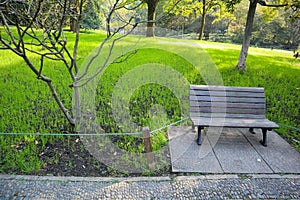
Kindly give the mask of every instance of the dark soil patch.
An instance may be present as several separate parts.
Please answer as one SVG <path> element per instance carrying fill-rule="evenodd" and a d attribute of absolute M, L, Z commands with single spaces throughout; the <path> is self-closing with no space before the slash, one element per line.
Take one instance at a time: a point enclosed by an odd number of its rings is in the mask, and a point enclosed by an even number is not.
<path fill-rule="evenodd" d="M 43 164 L 40 170 L 27 173 L 20 171 L 9 171 L 3 172 L 9 174 L 24 174 L 31 175 L 54 176 L 70 176 L 93 177 L 118 177 L 141 176 L 149 175 L 154 176 L 166 176 L 170 174 L 170 165 L 162 169 L 145 174 L 133 174 L 120 172 L 102 163 L 96 159 L 85 148 L 79 137 L 65 137 L 63 138 L 58 138 L 54 139 L 51 143 L 47 142 L 43 148 L 39 142 L 38 146 L 39 156 Z"/>

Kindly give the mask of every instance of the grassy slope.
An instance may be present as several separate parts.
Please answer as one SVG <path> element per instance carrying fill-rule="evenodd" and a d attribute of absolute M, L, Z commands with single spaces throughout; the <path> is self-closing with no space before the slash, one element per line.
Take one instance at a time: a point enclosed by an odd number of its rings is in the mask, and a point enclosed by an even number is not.
<path fill-rule="evenodd" d="M 234 69 L 238 56 L 240 47 L 236 45 L 205 42 L 200 42 L 201 46 L 211 55 L 221 74 L 225 85 L 235 86 L 242 86 L 265 87 L 267 99 L 267 116 L 274 121 L 299 127 L 299 110 L 300 78 L 299 74 L 300 68 L 299 60 L 293 60 L 291 52 L 255 48 L 251 48 L 247 63 L 248 68 L 247 72 L 242 73 Z M 17 58 L 11 52 L 0 51 L 0 106 L 0 132 L 60 132 L 69 130 L 67 122 L 57 107 L 46 86 L 37 80 L 30 70 L 24 65 L 21 59 Z M 10 168 L 20 169 L 24 171 L 31 171 L 41 168 L 35 143 L 45 144 L 49 139 L 45 138 L 37 139 L 30 137 L 17 137 L 6 136 L 0 137 L 1 147 L 0 171 Z M 145 49 L 142 53 L 135 56 L 121 66 L 112 66 L 105 71 L 106 74 L 98 87 L 107 94 L 98 96 L 100 104 L 109 101 L 111 86 L 119 77 L 131 68 L 132 64 L 147 62 L 155 59 L 170 66 L 179 66 L 183 67 L 189 65 L 185 61 L 165 52 L 153 52 L 153 49 Z M 72 92 L 68 87 L 70 80 L 63 78 L 65 70 L 53 63 L 48 63 L 47 75 L 53 75 L 54 81 L 61 81 L 58 90 L 70 107 L 70 99 Z M 98 45 L 99 34 L 82 34 L 82 41 L 79 53 L 79 59 L 83 60 L 87 53 Z M 166 109 L 170 117 L 175 113 L 168 110 L 175 109 L 168 105 L 173 105 L 170 91 L 164 89 L 165 93 L 156 98 L 162 100 L 155 102 L 150 102 L 149 106 L 143 106 L 138 103 L 130 104 L 135 111 L 147 110 L 152 104 L 169 101 Z M 108 117 L 109 110 L 100 110 L 98 115 L 105 122 L 109 124 L 107 131 L 119 130 Z M 138 96 L 149 98 L 146 94 L 150 86 L 146 86 L 133 94 L 133 102 L 143 102 L 146 101 Z M 278 131 L 292 143 L 291 137 L 299 140 L 299 134 L 291 129 L 282 128 Z M 192 83 L 203 84 L 202 80 L 194 76 L 191 69 L 184 69 L 183 72 Z M 147 120 L 143 121 L 137 111 L 137 123 L 148 124 Z M 69 39 L 73 37 L 72 33 L 68 35 Z M 294 144 L 299 150 L 299 144 Z M 163 89 L 155 86 L 157 90 Z M 159 134 L 157 138 L 163 138 Z M 108 106 L 99 106 L 105 108 Z M 172 59 L 164 59 L 172 57 Z"/>

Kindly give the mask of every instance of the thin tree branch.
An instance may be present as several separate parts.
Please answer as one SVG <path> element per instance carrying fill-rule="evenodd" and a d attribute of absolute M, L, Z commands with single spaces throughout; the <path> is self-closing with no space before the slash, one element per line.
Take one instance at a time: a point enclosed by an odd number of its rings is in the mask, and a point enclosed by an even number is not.
<path fill-rule="evenodd" d="M 130 24 L 133 18 L 131 18 L 129 22 L 121 27 L 120 27 L 112 34 L 104 39 L 96 53 L 88 62 L 84 72 L 81 76 L 79 76 L 77 80 L 79 81 L 85 77 L 88 72 L 90 68 L 91 65 L 94 61 L 100 54 L 101 53 L 104 46 L 112 37 L 122 29 L 123 29 Z M 125 35 L 125 37 L 131 33 L 135 28 L 138 24 L 135 24 L 129 32 L 119 38 L 122 39 Z M 112 44 L 111 50 L 114 45 L 115 41 L 119 40 L 118 38 L 114 40 Z M 110 53 L 109 55 L 106 62 L 107 62 L 110 57 Z"/>
<path fill-rule="evenodd" d="M 121 39 L 124 38 L 130 34 L 135 28 L 138 24 L 136 24 L 130 31 L 123 35 L 113 40 L 112 45 L 110 47 L 108 55 L 104 63 L 94 74 L 89 77 L 82 79 L 77 82 L 75 82 L 73 86 L 80 87 L 84 86 L 85 85 L 92 80 L 98 75 L 102 72 L 105 67 L 111 64 L 116 60 L 117 60 L 125 55 L 123 54 L 119 56 L 112 62 L 108 62 L 112 54 L 112 51 L 114 47 L 116 42 Z M 85 81 L 85 82 L 79 85 L 77 85 L 79 81 Z"/>
<path fill-rule="evenodd" d="M 17 45 L 17 44 L 13 35 L 11 31 L 10 30 L 10 26 L 9 26 L 5 17 L 2 11 L 0 9 L 0 14 L 5 28 L 6 32 L 9 36 L 12 42 L 16 47 Z"/>
<path fill-rule="evenodd" d="M 0 36 L 0 40 L 1 42 L 6 48 L 7 49 L 11 50 L 13 52 L 19 56 L 23 57 L 21 56 L 25 55 L 23 53 L 18 51 L 19 50 L 14 48 L 2 39 L 1 34 Z"/>
<path fill-rule="evenodd" d="M 267 4 L 266 1 L 262 0 L 259 0 L 258 2 L 261 6 L 272 7 L 284 7 L 289 5 L 287 4 Z"/>
<path fill-rule="evenodd" d="M 77 59 L 77 53 L 79 42 L 80 33 L 79 22 L 81 17 L 80 17 L 82 13 L 83 5 L 83 0 L 81 0 L 79 6 L 79 15 L 77 19 L 75 20 L 77 20 L 76 27 L 77 25 L 76 30 L 76 35 L 75 42 L 73 50 L 73 57 L 71 66 L 74 66 L 75 68 L 76 75 L 78 72 Z M 75 78 L 76 80 L 76 77 Z"/>
<path fill-rule="evenodd" d="M 119 0 L 116 0 L 113 6 L 109 12 L 109 13 L 106 20 L 107 23 L 106 28 L 107 26 L 107 36 L 109 37 L 111 34 L 110 27 L 110 23 L 112 16 L 115 11 L 115 9 L 116 9 L 119 2 Z"/>

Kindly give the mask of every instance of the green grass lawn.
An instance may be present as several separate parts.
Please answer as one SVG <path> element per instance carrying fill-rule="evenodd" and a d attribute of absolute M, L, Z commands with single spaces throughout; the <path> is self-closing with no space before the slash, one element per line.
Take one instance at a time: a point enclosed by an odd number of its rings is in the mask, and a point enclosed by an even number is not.
<path fill-rule="evenodd" d="M 248 69 L 245 73 L 235 69 L 240 49 L 238 45 L 207 42 L 196 42 L 208 52 L 220 72 L 224 85 L 233 86 L 264 87 L 267 100 L 267 117 L 275 122 L 299 128 L 300 61 L 292 58 L 292 52 L 277 50 L 254 48 L 250 48 L 247 64 Z M 66 133 L 73 131 L 59 109 L 45 84 L 37 79 L 21 59 L 7 51 L 0 51 L 0 132 L 13 133 Z M 121 78 L 136 67 L 149 63 L 158 63 L 164 66 L 170 66 L 184 76 L 189 83 L 196 84 L 205 84 L 204 80 L 194 66 L 184 58 L 166 50 L 152 48 L 141 49 L 124 62 L 109 66 L 102 74 L 97 89 L 96 104 L 98 120 L 105 132 L 123 132 L 125 128 L 117 124 L 113 118 L 112 114 L 111 99 L 114 87 Z M 140 126 L 150 126 L 151 130 L 155 129 L 189 115 L 187 113 L 182 115 L 180 111 L 180 103 L 169 88 L 158 84 L 150 83 L 136 89 L 130 98 L 128 108 L 133 121 Z M 0 136 L 0 173 L 12 173 L 20 171 L 27 173 L 41 169 L 45 164 L 40 158 L 41 153 L 47 143 L 54 143 L 58 141 L 65 141 L 62 137 Z M 59 94 L 67 106 L 71 107 L 72 90 L 68 87 L 71 83 L 69 78 L 65 78 L 66 71 L 60 66 L 52 62 L 47 62 L 45 73 L 53 78 Z M 104 35 L 94 32 L 82 34 L 78 57 L 81 64 L 88 53 L 100 44 L 99 40 L 103 39 Z M 116 144 L 122 148 L 134 152 L 143 152 L 143 143 L 134 137 L 127 137 L 116 138 Z M 300 145 L 296 140 L 300 140 L 299 131 L 281 126 L 278 132 L 299 151 Z M 153 147 L 156 151 L 167 143 L 165 131 L 160 131 L 153 138 Z M 172 44 L 178 40 L 168 39 L 149 39 L 149 44 L 165 45 L 170 49 L 179 47 Z M 180 41 L 184 50 L 194 53 L 199 50 L 199 46 L 185 45 L 186 41 Z M 159 104 L 164 108 L 164 112 L 153 116 L 149 110 Z M 59 157 L 57 153 L 48 162 L 58 162 Z M 71 33 L 67 33 L 68 39 L 75 36 Z M 127 42 L 131 42 L 134 37 L 130 37 Z M 67 141 L 65 145 L 70 145 Z"/>

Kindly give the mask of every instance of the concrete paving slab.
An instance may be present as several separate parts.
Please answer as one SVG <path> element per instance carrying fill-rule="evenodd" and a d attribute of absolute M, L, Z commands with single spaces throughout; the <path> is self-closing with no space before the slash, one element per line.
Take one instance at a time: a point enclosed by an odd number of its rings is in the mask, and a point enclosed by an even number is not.
<path fill-rule="evenodd" d="M 275 132 L 268 132 L 268 147 L 262 146 L 259 142 L 262 137 L 261 129 L 255 129 L 256 134 L 252 134 L 246 129 L 232 129 L 226 128 L 221 130 L 219 129 L 212 129 L 206 130 L 207 134 L 202 134 L 202 145 L 198 146 L 196 142 L 196 133 L 189 127 L 171 127 L 169 130 L 169 136 L 172 167 L 173 172 L 188 172 L 211 173 L 235 173 L 258 174 L 273 174 L 277 173 L 284 174 L 300 174 L 300 154 Z"/>
<path fill-rule="evenodd" d="M 229 128 L 223 130 L 223 132 L 214 148 L 214 152 L 222 167 L 225 173 L 273 173 L 273 171 L 259 154 L 247 140 L 243 134 L 237 129 L 227 129 Z"/>
<path fill-rule="evenodd" d="M 276 173 L 293 173 L 300 174 L 300 153 L 295 150 L 291 145 L 282 138 L 274 131 L 267 133 L 267 142 L 268 146 L 266 147 L 262 146 L 258 141 L 262 139 L 262 134 L 260 129 L 255 129 L 256 134 L 247 134 L 245 129 L 240 129 L 241 133 L 245 135 L 251 144 L 254 148 L 268 164 L 272 169 Z"/>
<path fill-rule="evenodd" d="M 172 172 L 190 172 L 213 173 L 224 173 L 220 165 L 213 152 L 209 142 L 206 137 L 203 138 L 203 142 L 201 146 L 197 145 L 196 140 L 196 133 L 189 127 L 171 127 L 169 130 L 169 144 L 171 157 L 172 167 Z"/>

